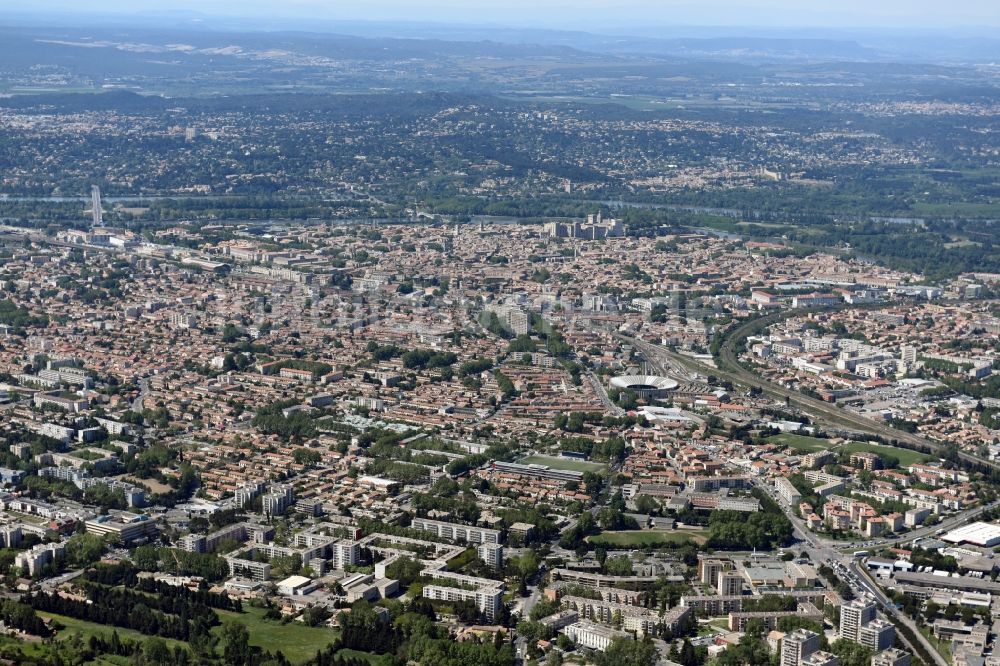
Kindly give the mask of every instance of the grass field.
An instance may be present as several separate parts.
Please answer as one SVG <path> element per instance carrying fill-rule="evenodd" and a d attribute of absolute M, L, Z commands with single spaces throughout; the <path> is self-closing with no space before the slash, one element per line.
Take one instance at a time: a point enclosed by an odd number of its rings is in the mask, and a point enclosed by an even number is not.
<path fill-rule="evenodd" d="M 912 464 L 924 462 L 934 458 L 933 456 L 910 450 L 895 447 L 852 441 L 843 445 L 840 450 L 851 452 L 862 451 L 872 452 L 884 456 L 892 456 L 898 459 L 900 467 L 906 467 Z"/>
<path fill-rule="evenodd" d="M 829 440 L 788 433 L 783 433 L 767 438 L 770 442 L 787 445 L 799 452 L 806 453 L 827 449 L 847 452 L 866 451 L 885 456 L 892 456 L 898 459 L 901 467 L 906 467 L 912 464 L 924 462 L 934 457 L 929 455 L 907 449 L 855 441 L 849 442 L 836 447 L 831 447 Z"/>
<path fill-rule="evenodd" d="M 536 464 L 545 465 L 553 469 L 583 472 L 603 472 L 607 467 L 602 464 L 569 458 L 539 455 L 532 455 L 517 461 L 521 464 Z"/>
<path fill-rule="evenodd" d="M 223 622 L 234 621 L 245 625 L 250 633 L 250 644 L 275 652 L 279 650 L 293 663 L 300 662 L 314 656 L 317 650 L 325 648 L 337 636 L 336 632 L 328 628 L 310 627 L 295 621 L 286 624 L 264 619 L 265 610 L 246 606 L 243 613 L 235 613 L 223 611 L 216 611 Z"/>
<path fill-rule="evenodd" d="M 640 548 L 646 546 L 658 547 L 665 546 L 678 546 L 690 543 L 700 545 L 705 543 L 705 538 L 701 530 L 666 531 L 650 530 L 633 530 L 635 531 L 605 532 L 588 538 L 589 543 L 595 546 L 603 546 L 611 548 Z"/>
<path fill-rule="evenodd" d="M 56 635 L 59 640 L 66 639 L 79 631 L 85 643 L 92 635 L 110 638 L 113 632 L 117 631 L 120 638 L 136 641 L 142 641 L 149 637 L 135 630 L 94 623 L 52 613 L 38 611 L 37 613 L 40 617 L 53 619 L 65 627 Z M 180 641 L 169 639 L 164 639 L 170 647 L 187 644 Z"/>
<path fill-rule="evenodd" d="M 778 444 L 786 445 L 801 452 L 807 453 L 831 448 L 829 440 L 802 435 L 787 433 L 782 433 L 768 438 L 768 441 Z"/>
<path fill-rule="evenodd" d="M 46 647 L 40 642 L 26 641 L 6 636 L 0 636 L 0 651 L 9 658 L 14 658 L 16 664 L 16 658 L 15 653 L 18 652 L 22 655 L 30 657 L 38 657 L 47 656 L 48 652 Z"/>
<path fill-rule="evenodd" d="M 243 613 L 216 611 L 223 623 L 234 621 L 245 625 L 250 633 L 250 644 L 273 652 L 279 650 L 293 663 L 302 662 L 314 656 L 317 650 L 325 648 L 337 635 L 335 631 L 326 628 L 310 627 L 295 621 L 286 624 L 264 619 L 265 610 L 247 606 Z M 120 637 L 140 641 L 145 640 L 147 636 L 134 630 L 113 627 L 39 611 L 39 616 L 53 618 L 66 627 L 58 633 L 58 640 L 66 639 L 78 631 L 86 642 L 91 635 L 110 637 L 113 631 L 117 631 Z M 171 647 L 183 643 L 175 640 L 165 639 Z M 212 630 L 217 635 L 221 635 L 221 625 Z"/>

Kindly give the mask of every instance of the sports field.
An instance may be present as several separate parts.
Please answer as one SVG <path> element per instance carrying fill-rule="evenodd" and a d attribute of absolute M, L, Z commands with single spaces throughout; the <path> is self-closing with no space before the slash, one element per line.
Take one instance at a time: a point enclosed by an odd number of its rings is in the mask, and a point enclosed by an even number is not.
<path fill-rule="evenodd" d="M 822 450 L 831 448 L 829 440 L 802 435 L 789 433 L 782 433 L 768 438 L 768 441 L 778 444 L 786 445 L 800 452 L 805 453 Z"/>
<path fill-rule="evenodd" d="M 532 455 L 517 461 L 521 464 L 536 464 L 548 466 L 553 469 L 583 472 L 603 472 L 607 467 L 602 464 L 569 458 L 539 455 Z"/>

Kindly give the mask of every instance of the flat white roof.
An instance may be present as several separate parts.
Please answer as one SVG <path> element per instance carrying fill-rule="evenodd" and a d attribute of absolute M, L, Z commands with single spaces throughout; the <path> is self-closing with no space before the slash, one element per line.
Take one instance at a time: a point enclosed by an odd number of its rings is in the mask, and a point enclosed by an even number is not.
<path fill-rule="evenodd" d="M 308 584 L 312 581 L 307 577 L 299 575 L 293 575 L 279 582 L 277 586 L 282 587 L 297 588 Z"/>
<path fill-rule="evenodd" d="M 951 531 L 941 537 L 942 540 L 952 543 L 969 543 L 981 546 L 991 547 L 1000 543 L 1000 525 L 992 523 L 979 522 L 975 522 Z"/>

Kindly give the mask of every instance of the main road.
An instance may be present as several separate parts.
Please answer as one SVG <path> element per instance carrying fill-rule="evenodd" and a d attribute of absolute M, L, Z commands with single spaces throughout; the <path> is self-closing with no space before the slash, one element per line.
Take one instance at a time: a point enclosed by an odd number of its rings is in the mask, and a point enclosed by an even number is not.
<path fill-rule="evenodd" d="M 781 400 L 801 410 L 812 418 L 836 427 L 849 429 L 864 434 L 877 435 L 890 442 L 894 441 L 925 451 L 942 451 L 945 447 L 920 435 L 899 430 L 830 404 L 776 384 L 746 369 L 739 364 L 736 348 L 748 335 L 788 316 L 786 312 L 742 323 L 727 335 L 719 350 L 719 367 L 714 367 L 656 344 L 636 338 L 620 336 L 631 344 L 654 366 L 666 368 L 680 366 L 691 372 L 719 377 L 735 384 L 758 388 L 766 395 Z M 1000 470 L 1000 464 L 960 451 L 959 456 L 968 462 Z"/>
<path fill-rule="evenodd" d="M 791 548 L 799 548 L 807 554 L 812 562 L 825 563 L 833 569 L 844 583 L 848 585 L 856 596 L 865 596 L 874 600 L 882 613 L 895 623 L 904 625 L 910 630 L 917 643 L 935 660 L 934 666 L 950 666 L 930 643 L 912 620 L 904 614 L 897 612 L 895 605 L 859 565 L 857 558 L 839 551 L 835 543 L 821 538 L 809 530 L 801 519 L 783 502 L 775 496 L 773 489 L 767 489 L 793 525 L 793 536 L 801 542 Z M 920 654 L 906 636 L 899 635 L 900 640 L 910 644 L 910 649 L 915 653 Z M 997 506 L 997 502 L 990 506 Z"/>

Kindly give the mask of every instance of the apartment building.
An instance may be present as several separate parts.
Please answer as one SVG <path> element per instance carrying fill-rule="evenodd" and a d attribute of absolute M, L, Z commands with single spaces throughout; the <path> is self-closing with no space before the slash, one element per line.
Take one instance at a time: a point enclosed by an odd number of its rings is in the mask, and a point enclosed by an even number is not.
<path fill-rule="evenodd" d="M 250 542 L 263 544 L 274 536 L 274 528 L 266 525 L 244 522 L 229 525 L 206 535 L 189 534 L 178 540 L 177 544 L 180 549 L 190 552 L 197 552 L 202 553 L 213 552 L 219 544 L 229 541 L 234 541 L 240 543 Z"/>
<path fill-rule="evenodd" d="M 802 498 L 801 494 L 791 482 L 786 477 L 780 477 L 775 480 L 775 488 L 779 496 L 784 502 L 790 506 L 794 506 L 800 502 Z"/>
<path fill-rule="evenodd" d="M 805 629 L 799 628 L 785 635 L 782 641 L 781 647 L 780 666 L 801 666 L 805 658 L 819 650 L 820 642 L 820 636 L 816 633 Z"/>
<path fill-rule="evenodd" d="M 430 533 L 447 540 L 472 544 L 499 544 L 501 532 L 497 530 L 483 528 L 421 518 L 414 518 L 411 522 L 410 528 Z"/>
<path fill-rule="evenodd" d="M 270 491 L 264 495 L 262 502 L 262 509 L 265 515 L 270 516 L 276 516 L 281 515 L 290 507 L 294 504 L 294 493 L 293 488 L 289 485 L 276 485 L 271 487 Z"/>
<path fill-rule="evenodd" d="M 477 549 L 477 553 L 480 559 L 488 566 L 496 570 L 502 570 L 504 562 L 504 550 L 502 546 L 498 544 L 488 544 L 481 544 Z"/>
<path fill-rule="evenodd" d="M 20 553 L 15 557 L 14 564 L 15 568 L 27 569 L 29 575 L 34 576 L 46 565 L 62 557 L 64 553 L 64 545 L 61 543 L 50 543 L 48 544 L 39 544 L 26 551 Z"/>
<path fill-rule="evenodd" d="M 583 620 L 566 626 L 561 631 L 578 645 L 592 650 L 603 651 L 607 649 L 616 638 L 630 638 L 628 633 Z"/>
<path fill-rule="evenodd" d="M 876 619 L 876 604 L 872 601 L 861 599 L 856 599 L 842 605 L 841 610 L 839 633 L 841 638 L 860 644 L 861 628 Z"/>
<path fill-rule="evenodd" d="M 912 656 L 908 653 L 896 648 L 889 648 L 874 655 L 871 661 L 871 666 L 910 666 Z"/>
<path fill-rule="evenodd" d="M 893 646 L 895 639 L 895 628 L 891 623 L 880 619 L 874 619 L 860 628 L 858 642 L 877 651 L 885 650 Z"/>
<path fill-rule="evenodd" d="M 702 584 L 715 588 L 718 586 L 721 573 L 732 568 L 732 564 L 729 560 L 709 558 L 699 559 L 700 576 L 700 580 Z"/>
<path fill-rule="evenodd" d="M 720 596 L 737 596 L 742 595 L 744 587 L 744 577 L 739 571 L 725 571 L 719 574 L 718 581 L 717 591 Z"/>
<path fill-rule="evenodd" d="M 839 659 L 831 653 L 824 651 L 818 650 L 805 657 L 801 662 L 801 666 L 839 666 Z"/>

